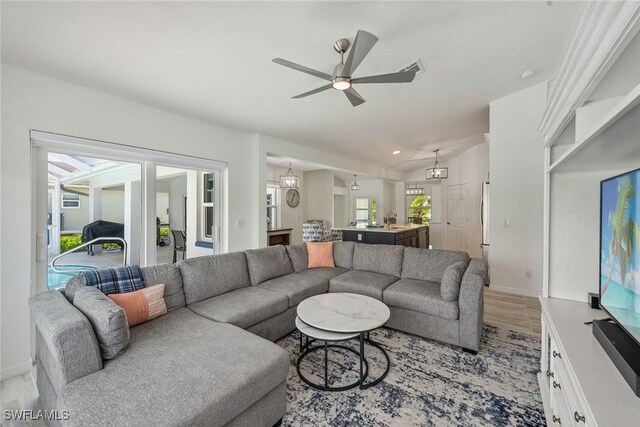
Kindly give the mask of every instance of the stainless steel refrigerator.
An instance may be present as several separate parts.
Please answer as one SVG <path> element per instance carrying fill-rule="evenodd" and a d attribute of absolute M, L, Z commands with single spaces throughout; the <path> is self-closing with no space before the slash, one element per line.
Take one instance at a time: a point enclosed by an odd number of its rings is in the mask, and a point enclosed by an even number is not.
<path fill-rule="evenodd" d="M 490 246 L 489 239 L 489 223 L 490 201 L 489 194 L 490 186 L 490 182 L 482 182 L 481 203 L 481 211 L 480 215 L 482 228 L 482 243 L 481 243 L 483 259 L 488 263 L 489 261 L 489 250 Z M 485 284 L 489 284 L 489 271 L 485 280 Z"/>

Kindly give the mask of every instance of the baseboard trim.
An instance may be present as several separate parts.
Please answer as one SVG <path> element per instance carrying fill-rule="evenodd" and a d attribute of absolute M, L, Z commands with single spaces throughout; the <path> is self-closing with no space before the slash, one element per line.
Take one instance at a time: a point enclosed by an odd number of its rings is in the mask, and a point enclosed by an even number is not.
<path fill-rule="evenodd" d="M 23 362 L 4 368 L 0 372 L 0 381 L 4 381 L 8 379 L 12 378 L 16 376 L 25 374 L 31 371 L 33 366 L 33 362 L 31 358 Z"/>
<path fill-rule="evenodd" d="M 517 295 L 533 297 L 539 297 L 540 295 L 539 291 L 517 288 L 509 287 L 490 284 L 488 287 L 491 290 Z"/>

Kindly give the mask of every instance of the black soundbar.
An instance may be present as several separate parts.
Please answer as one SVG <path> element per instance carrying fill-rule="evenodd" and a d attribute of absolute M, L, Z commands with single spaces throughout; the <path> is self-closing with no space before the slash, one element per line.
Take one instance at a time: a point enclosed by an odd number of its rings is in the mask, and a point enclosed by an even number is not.
<path fill-rule="evenodd" d="M 620 326 L 615 323 L 604 320 L 594 320 L 592 330 L 594 336 L 599 342 L 636 395 L 640 397 L 640 347 Z"/>

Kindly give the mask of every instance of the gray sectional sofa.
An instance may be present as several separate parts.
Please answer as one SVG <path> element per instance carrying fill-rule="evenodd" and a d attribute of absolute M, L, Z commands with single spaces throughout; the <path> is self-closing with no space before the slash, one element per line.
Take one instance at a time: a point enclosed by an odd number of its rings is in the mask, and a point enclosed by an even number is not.
<path fill-rule="evenodd" d="M 126 352 L 113 359 L 104 361 L 91 321 L 73 304 L 75 294 L 85 286 L 80 276 L 70 280 L 64 292 L 48 291 L 34 295 L 29 302 L 36 327 L 37 383 L 43 407 L 48 410 L 68 411 L 69 418 L 63 425 L 196 425 L 269 426 L 279 423 L 286 411 L 286 379 L 290 364 L 289 354 L 272 342 L 295 330 L 296 306 L 307 297 L 326 292 L 348 292 L 365 294 L 383 301 L 392 309 L 388 327 L 459 346 L 474 353 L 479 348 L 483 314 L 483 286 L 486 264 L 461 252 L 416 249 L 398 246 L 357 244 L 352 242 L 336 242 L 334 248 L 335 268 L 308 269 L 306 245 L 280 246 L 184 260 L 175 265 L 162 265 L 141 268 L 147 286 L 164 283 L 168 314 L 129 329 L 130 338 Z"/>

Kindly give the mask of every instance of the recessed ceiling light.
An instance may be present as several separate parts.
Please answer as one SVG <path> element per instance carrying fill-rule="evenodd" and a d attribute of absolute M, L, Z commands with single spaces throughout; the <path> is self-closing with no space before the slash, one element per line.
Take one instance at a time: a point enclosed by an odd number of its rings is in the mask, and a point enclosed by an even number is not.
<path fill-rule="evenodd" d="M 521 79 L 528 79 L 534 76 L 535 75 L 535 71 L 533 70 L 525 70 L 521 75 Z"/>
<path fill-rule="evenodd" d="M 400 150 L 396 150 L 391 154 L 396 155 L 400 153 Z"/>

